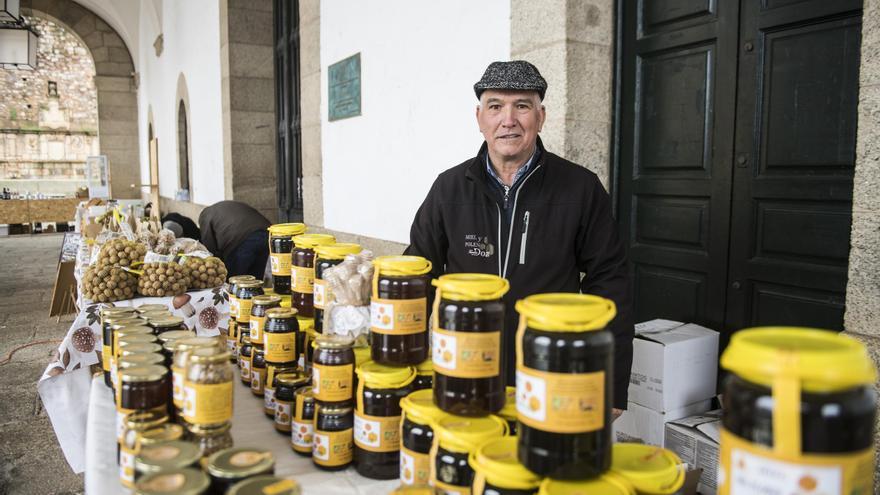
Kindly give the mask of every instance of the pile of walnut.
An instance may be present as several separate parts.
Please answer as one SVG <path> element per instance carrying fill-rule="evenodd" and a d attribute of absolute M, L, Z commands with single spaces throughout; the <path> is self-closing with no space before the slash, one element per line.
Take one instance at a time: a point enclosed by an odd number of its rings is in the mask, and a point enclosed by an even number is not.
<path fill-rule="evenodd" d="M 160 262 L 158 263 L 148 263 L 143 266 L 143 273 L 138 279 L 138 293 L 144 296 L 160 297 L 169 296 L 177 296 L 185 293 L 189 284 L 189 280 L 182 266 L 174 262 Z"/>
<path fill-rule="evenodd" d="M 205 289 L 219 287 L 225 282 L 227 274 L 227 270 L 224 264 L 219 258 L 215 257 L 202 258 L 196 257 L 187 257 L 183 265 L 184 271 L 189 280 L 188 288 L 197 289 Z"/>
<path fill-rule="evenodd" d="M 142 262 L 147 252 L 147 247 L 141 243 L 121 238 L 116 238 L 105 243 L 100 250 L 96 264 L 100 266 L 120 266 L 127 267 L 136 262 Z"/>
<path fill-rule="evenodd" d="M 113 302 L 135 297 L 138 286 L 138 278 L 120 267 L 107 265 L 102 266 L 95 264 L 85 272 L 82 283 L 84 295 L 87 299 L 96 302 Z"/>

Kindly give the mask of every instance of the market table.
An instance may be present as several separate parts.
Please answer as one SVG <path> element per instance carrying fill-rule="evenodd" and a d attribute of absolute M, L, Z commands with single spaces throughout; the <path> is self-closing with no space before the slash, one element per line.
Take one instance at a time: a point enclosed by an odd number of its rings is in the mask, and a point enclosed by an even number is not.
<path fill-rule="evenodd" d="M 236 380 L 234 384 L 234 405 L 232 435 L 235 446 L 240 447 L 252 446 L 271 450 L 276 458 L 275 476 L 294 479 L 302 486 L 304 495 L 382 495 L 390 492 L 399 485 L 399 480 L 381 481 L 371 480 L 361 476 L 352 468 L 337 472 L 324 472 L 315 467 L 310 458 L 301 456 L 293 452 L 289 443 L 289 436 L 276 433 L 272 422 L 264 415 L 262 398 L 254 396 L 247 387 Z M 119 473 L 116 460 L 115 419 L 116 412 L 111 390 L 103 384 L 103 376 L 95 376 L 92 381 L 88 409 L 88 418 L 85 440 L 85 494 L 90 495 L 117 495 L 124 492 L 119 480 Z"/>

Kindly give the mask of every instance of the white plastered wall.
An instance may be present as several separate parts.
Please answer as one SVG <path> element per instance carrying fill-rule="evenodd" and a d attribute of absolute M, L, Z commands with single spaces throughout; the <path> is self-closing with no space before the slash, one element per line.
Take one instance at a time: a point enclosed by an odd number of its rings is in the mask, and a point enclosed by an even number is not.
<path fill-rule="evenodd" d="M 324 224 L 327 229 L 406 243 L 413 216 L 439 173 L 475 155 L 482 141 L 474 116 L 477 101 L 472 88 L 490 62 L 510 59 L 510 0 L 453 0 L 442 2 L 403 0 L 356 2 L 341 0 L 322 0 L 321 5 L 320 31 L 322 85 L 321 124 Z M 356 53 L 361 53 L 361 116 L 332 122 L 328 120 L 327 67 Z"/>
<path fill-rule="evenodd" d="M 142 184 L 149 184 L 149 167 L 147 133 L 148 108 L 152 108 L 154 133 L 159 140 L 159 174 L 160 196 L 174 198 L 178 188 L 177 107 L 176 95 L 179 76 L 183 74 L 186 81 L 189 98 L 187 109 L 191 140 L 191 202 L 206 206 L 224 199 L 223 148 L 219 16 L 219 3 L 215 0 L 195 0 L 156 2 L 145 0 L 140 5 L 140 50 L 137 55 L 140 84 L 138 92 L 140 128 L 139 144 Z M 163 51 L 158 58 L 153 45 L 160 32 L 163 36 Z M 161 15 L 157 15 L 156 8 L 161 9 Z"/>

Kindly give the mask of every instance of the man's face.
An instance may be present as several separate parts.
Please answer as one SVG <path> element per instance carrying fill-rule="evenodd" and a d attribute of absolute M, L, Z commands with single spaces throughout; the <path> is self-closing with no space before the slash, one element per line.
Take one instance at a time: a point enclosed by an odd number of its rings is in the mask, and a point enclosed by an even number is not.
<path fill-rule="evenodd" d="M 478 125 L 487 143 L 491 155 L 508 160 L 527 160 L 534 149 L 537 137 L 542 128 L 546 114 L 537 92 L 533 91 L 498 90 L 486 90 L 481 94 L 480 103 L 476 111 Z"/>

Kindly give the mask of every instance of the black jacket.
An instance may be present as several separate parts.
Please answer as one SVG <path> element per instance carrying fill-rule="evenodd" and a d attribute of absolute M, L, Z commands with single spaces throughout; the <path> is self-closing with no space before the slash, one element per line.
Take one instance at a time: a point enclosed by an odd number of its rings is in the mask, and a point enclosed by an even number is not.
<path fill-rule="evenodd" d="M 201 231 L 201 242 L 215 255 L 226 261 L 234 250 L 252 233 L 256 231 L 265 231 L 271 224 L 263 215 L 249 205 L 241 202 L 226 200 L 207 207 L 202 211 L 199 217 L 199 224 Z"/>
<path fill-rule="evenodd" d="M 514 194 L 511 227 L 507 236 L 501 235 L 502 206 L 497 195 L 488 186 L 485 159 L 488 146 L 484 143 L 477 156 L 440 174 L 415 216 L 406 253 L 423 256 L 433 263 L 432 277 L 448 273 L 472 272 L 497 274 L 510 280 L 511 288 L 505 297 L 506 319 L 502 340 L 507 382 L 512 386 L 515 382 L 514 364 L 515 335 L 518 319 L 513 303 L 531 294 L 554 292 L 578 292 L 606 297 L 616 302 L 618 315 L 609 326 L 615 337 L 614 407 L 625 410 L 631 364 L 634 326 L 625 250 L 612 217 L 609 197 L 595 173 L 544 150 L 539 138 L 540 156 Z"/>

